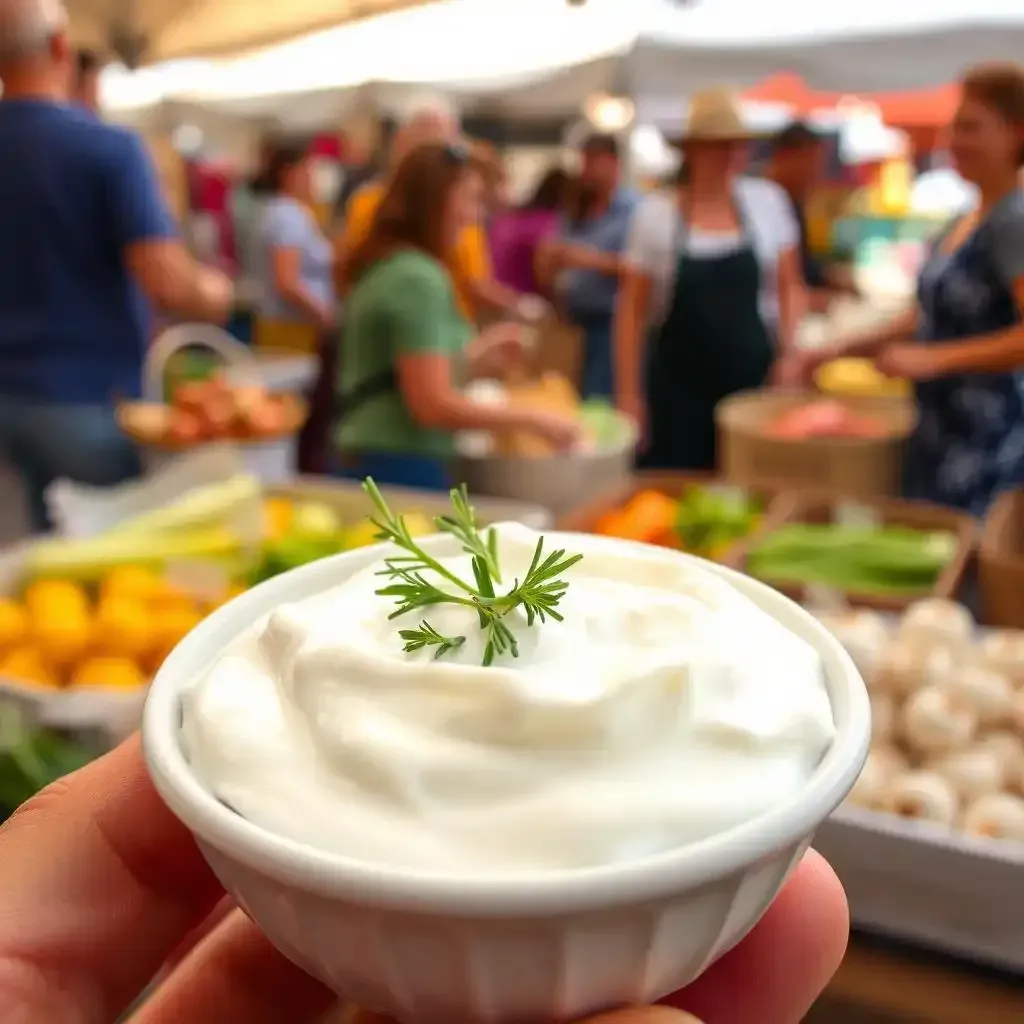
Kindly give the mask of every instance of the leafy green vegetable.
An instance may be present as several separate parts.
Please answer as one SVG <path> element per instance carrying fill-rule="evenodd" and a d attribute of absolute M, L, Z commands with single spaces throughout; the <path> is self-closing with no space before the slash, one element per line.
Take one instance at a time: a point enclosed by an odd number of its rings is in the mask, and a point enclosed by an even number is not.
<path fill-rule="evenodd" d="M 48 731 L 29 725 L 20 710 L 12 706 L 0 706 L 0 820 L 8 816 L 23 803 L 53 782 L 89 763 L 99 753 Z"/>
<path fill-rule="evenodd" d="M 625 417 L 609 401 L 602 399 L 588 399 L 581 403 L 578 414 L 583 428 L 593 437 L 595 445 L 599 448 L 614 448 L 629 441 L 629 426 Z"/>
<path fill-rule="evenodd" d="M 678 506 L 675 530 L 686 550 L 697 552 L 709 551 L 747 536 L 752 530 L 761 511 L 760 503 L 739 491 L 691 486 L 684 494 Z"/>
<path fill-rule="evenodd" d="M 286 572 L 322 558 L 338 553 L 343 547 L 339 536 L 310 537 L 296 536 L 289 536 L 276 541 L 267 543 L 264 547 L 260 558 L 249 574 L 248 582 L 251 587 Z"/>
<path fill-rule="evenodd" d="M 956 553 L 956 540 L 949 533 L 920 531 L 904 527 L 864 528 L 822 524 L 793 524 L 774 531 L 761 541 L 748 558 L 748 572 L 763 579 L 792 583 L 818 583 L 849 591 L 865 591 L 897 595 L 921 593 L 930 590 Z"/>

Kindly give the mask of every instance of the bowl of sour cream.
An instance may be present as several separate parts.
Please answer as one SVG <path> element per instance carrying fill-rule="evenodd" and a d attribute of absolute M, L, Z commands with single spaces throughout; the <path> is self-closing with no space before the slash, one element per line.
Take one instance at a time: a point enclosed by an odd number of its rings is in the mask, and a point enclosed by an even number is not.
<path fill-rule="evenodd" d="M 264 583 L 215 612 L 177 646 L 152 682 L 142 736 L 149 770 L 162 797 L 193 834 L 227 891 L 289 958 L 348 998 L 410 1024 L 572 1020 L 600 1009 L 653 1001 L 688 984 L 753 928 L 809 845 L 816 828 L 848 794 L 864 763 L 870 740 L 870 707 L 862 679 L 840 644 L 803 609 L 755 580 L 684 554 L 607 538 L 552 533 L 544 544 L 584 556 L 568 570 L 558 620 L 528 625 L 520 609 L 509 614 L 518 650 L 482 665 L 486 639 L 472 601 L 430 604 L 393 619 L 395 596 L 380 596 L 382 566 L 397 550 L 379 545 L 313 563 Z M 507 586 L 527 576 L 539 535 L 520 525 L 497 527 L 500 569 Z M 472 580 L 469 557 L 455 537 L 440 534 L 418 542 L 451 575 Z M 461 641 L 438 654 L 437 644 L 404 650 L 426 619 L 432 632 Z"/>

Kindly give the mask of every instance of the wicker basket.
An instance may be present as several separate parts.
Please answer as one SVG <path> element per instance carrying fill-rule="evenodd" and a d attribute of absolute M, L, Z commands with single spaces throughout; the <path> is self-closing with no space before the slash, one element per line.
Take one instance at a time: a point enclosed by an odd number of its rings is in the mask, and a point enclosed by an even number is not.
<path fill-rule="evenodd" d="M 927 531 L 944 531 L 953 535 L 957 542 L 956 553 L 937 580 L 933 588 L 926 593 L 901 594 L 843 591 L 836 595 L 851 606 L 899 613 L 923 597 L 957 598 L 975 548 L 977 529 L 975 520 L 968 515 L 935 505 L 877 498 L 868 502 L 856 501 L 858 505 L 873 513 L 883 526 L 900 526 Z M 836 521 L 844 504 L 850 505 L 850 500 L 833 492 L 809 491 L 792 495 L 756 533 L 735 548 L 728 563 L 734 568 L 747 573 L 749 555 L 761 540 L 780 525 L 795 523 L 830 523 Z M 808 602 L 816 587 L 767 579 L 767 583 L 798 602 Z"/>
<path fill-rule="evenodd" d="M 878 438 L 836 438 L 795 441 L 767 437 L 766 428 L 782 415 L 822 396 L 780 391 L 755 391 L 734 395 L 719 404 L 717 414 L 721 470 L 727 478 L 746 485 L 766 481 L 781 481 L 793 487 L 820 487 L 857 498 L 889 497 L 899 491 L 903 443 L 916 425 L 916 412 L 908 400 L 874 396 L 847 396 L 834 398 L 858 415 L 876 418 L 885 428 Z"/>
<path fill-rule="evenodd" d="M 568 532 L 595 533 L 602 519 L 624 506 L 640 492 L 653 490 L 677 500 L 692 486 L 705 487 L 723 483 L 721 479 L 709 473 L 660 471 L 643 471 L 588 502 L 566 512 L 556 520 L 557 529 Z M 762 503 L 765 510 L 763 522 L 773 522 L 788 512 L 792 496 L 770 485 L 760 485 L 749 489 L 748 493 Z M 728 561 L 732 553 L 731 548 L 723 553 L 722 560 Z"/>
<path fill-rule="evenodd" d="M 993 503 L 983 525 L 979 548 L 979 573 L 982 620 L 986 625 L 1003 628 L 1024 629 L 1024 488 L 1002 494 Z"/>
<path fill-rule="evenodd" d="M 153 442 L 151 438 L 139 435 L 134 431 L 132 411 L 141 405 L 163 404 L 167 362 L 178 352 L 191 347 L 204 346 L 219 358 L 230 372 L 233 383 L 265 383 L 260 361 L 253 351 L 220 329 L 209 325 L 183 325 L 166 331 L 150 348 L 144 374 L 144 403 L 123 403 L 118 409 L 118 420 L 122 430 L 140 446 L 147 471 L 155 471 L 182 452 L 195 449 L 196 445 L 179 445 Z M 229 444 L 236 448 L 246 469 L 266 483 L 281 483 L 294 476 L 296 439 L 308 415 L 308 404 L 296 395 L 284 395 L 285 424 L 280 432 L 272 436 L 220 439 L 208 443 Z"/>

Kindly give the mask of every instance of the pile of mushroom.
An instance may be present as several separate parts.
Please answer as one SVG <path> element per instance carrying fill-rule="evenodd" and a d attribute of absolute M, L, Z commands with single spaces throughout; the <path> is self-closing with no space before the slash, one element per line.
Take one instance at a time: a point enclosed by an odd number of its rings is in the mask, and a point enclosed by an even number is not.
<path fill-rule="evenodd" d="M 1024 842 L 1024 632 L 978 630 L 967 608 L 950 601 L 928 598 L 915 604 L 898 620 L 865 609 L 818 613 L 819 620 L 842 642 L 861 671 L 870 692 L 873 715 L 873 742 L 867 763 L 848 800 L 856 805 L 980 836 Z"/>

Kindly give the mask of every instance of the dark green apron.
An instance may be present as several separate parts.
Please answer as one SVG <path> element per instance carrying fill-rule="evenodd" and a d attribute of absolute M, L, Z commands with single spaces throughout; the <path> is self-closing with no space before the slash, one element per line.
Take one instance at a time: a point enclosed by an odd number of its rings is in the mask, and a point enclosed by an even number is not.
<path fill-rule="evenodd" d="M 676 234 L 677 272 L 667 317 L 655 333 L 647 367 L 647 403 L 649 443 L 639 462 L 645 468 L 658 469 L 715 470 L 717 459 L 715 408 L 721 399 L 740 391 L 764 386 L 774 358 L 774 347 L 759 311 L 761 272 L 741 203 L 734 203 L 741 234 L 741 247 L 718 256 L 690 255 L 687 250 L 688 216 L 681 217 Z"/>

